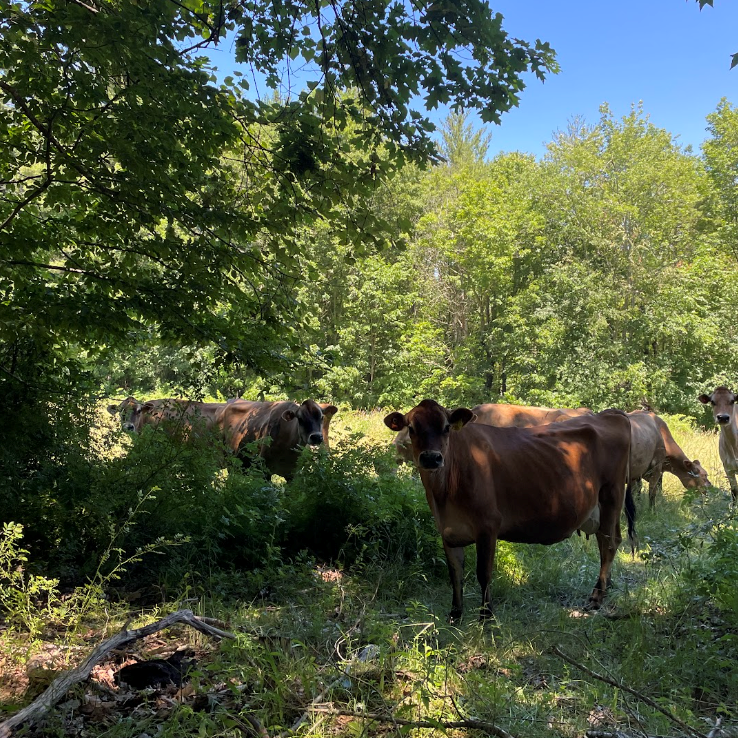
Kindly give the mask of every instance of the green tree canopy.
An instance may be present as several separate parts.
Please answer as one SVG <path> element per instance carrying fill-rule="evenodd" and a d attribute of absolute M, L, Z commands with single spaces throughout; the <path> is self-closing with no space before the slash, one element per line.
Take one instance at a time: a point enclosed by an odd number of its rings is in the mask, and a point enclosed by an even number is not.
<path fill-rule="evenodd" d="M 294 302 L 295 284 L 305 277 L 294 257 L 300 252 L 300 228 L 324 218 L 349 241 L 364 245 L 384 241 L 388 229 L 363 204 L 378 182 L 408 159 L 423 162 L 434 156 L 430 120 L 410 106 L 465 105 L 492 121 L 517 102 L 524 72 L 531 70 L 541 77 L 555 66 L 549 46 L 510 39 L 485 1 L 429 2 L 415 8 L 397 2 L 276 2 L 212 3 L 190 0 L 13 2 L 0 1 L 0 141 L 0 337 L 9 348 L 0 359 L 5 372 L 17 372 L 20 345 L 53 347 L 57 354 L 72 344 L 91 348 L 125 339 L 130 331 L 148 329 L 171 341 L 218 342 L 221 352 L 265 368 L 279 362 L 281 349 L 299 340 L 289 329 L 301 319 Z M 303 91 L 294 98 L 248 98 L 244 78 L 217 83 L 204 53 L 230 30 L 236 33 L 236 58 L 266 76 L 267 86 L 276 87 L 293 64 L 309 65 Z"/>

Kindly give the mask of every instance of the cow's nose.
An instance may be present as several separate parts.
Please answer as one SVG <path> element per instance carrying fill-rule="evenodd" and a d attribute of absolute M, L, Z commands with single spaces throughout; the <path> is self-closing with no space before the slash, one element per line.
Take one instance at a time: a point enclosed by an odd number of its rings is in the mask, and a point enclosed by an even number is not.
<path fill-rule="evenodd" d="M 320 445 L 323 441 L 322 433 L 311 433 L 308 439 L 308 444 L 314 446 Z"/>
<path fill-rule="evenodd" d="M 726 424 L 730 421 L 730 416 L 727 414 L 718 414 L 716 417 L 717 422 L 720 424 Z"/>
<path fill-rule="evenodd" d="M 419 463 L 422 468 L 430 470 L 442 468 L 444 461 L 443 455 L 440 451 L 428 450 L 420 453 L 419 456 Z"/>
<path fill-rule="evenodd" d="M 132 432 L 136 429 L 132 422 L 131 424 L 130 422 L 127 422 L 122 424 L 122 429 L 127 432 Z"/>

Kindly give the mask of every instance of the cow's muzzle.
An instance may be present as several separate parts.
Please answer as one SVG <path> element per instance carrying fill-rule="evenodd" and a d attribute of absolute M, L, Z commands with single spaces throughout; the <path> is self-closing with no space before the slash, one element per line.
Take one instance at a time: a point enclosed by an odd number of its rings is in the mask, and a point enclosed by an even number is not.
<path fill-rule="evenodd" d="M 323 437 L 322 433 L 312 433 L 308 438 L 308 445 L 317 446 L 323 443 Z"/>
<path fill-rule="evenodd" d="M 442 453 L 438 451 L 428 450 L 420 453 L 418 461 L 421 468 L 428 470 L 433 470 L 440 469 L 444 464 L 444 458 Z"/>
<path fill-rule="evenodd" d="M 721 425 L 725 425 L 729 423 L 730 421 L 730 416 L 727 414 L 717 414 L 716 419 L 717 423 Z"/>
<path fill-rule="evenodd" d="M 126 422 L 122 424 L 122 430 L 126 432 L 134 432 L 135 428 L 134 424 L 129 422 Z"/>

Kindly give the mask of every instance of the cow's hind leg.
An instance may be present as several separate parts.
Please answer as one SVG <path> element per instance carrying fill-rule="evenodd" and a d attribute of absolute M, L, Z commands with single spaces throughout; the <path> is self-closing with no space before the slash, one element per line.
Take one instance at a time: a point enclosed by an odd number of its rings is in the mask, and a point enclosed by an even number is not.
<path fill-rule="evenodd" d="M 480 614 L 480 620 L 484 620 L 492 616 L 491 600 L 491 581 L 494 564 L 497 537 L 490 534 L 483 534 L 478 537 L 476 544 L 477 566 L 477 577 L 481 589 L 482 599 Z"/>
<path fill-rule="evenodd" d="M 460 621 L 463 610 L 463 590 L 464 560 L 465 556 L 464 547 L 454 547 L 450 546 L 444 541 L 443 543 L 447 561 L 448 568 L 452 589 L 452 607 L 448 617 L 448 623 L 454 623 Z"/>
<path fill-rule="evenodd" d="M 615 555 L 622 540 L 620 525 L 620 515 L 622 507 L 622 496 L 620 503 L 601 506 L 601 517 L 599 530 L 596 535 L 600 556 L 600 571 L 597 581 L 589 599 L 588 608 L 595 609 L 600 607 L 605 596 L 607 588 L 611 581 L 610 574 Z"/>

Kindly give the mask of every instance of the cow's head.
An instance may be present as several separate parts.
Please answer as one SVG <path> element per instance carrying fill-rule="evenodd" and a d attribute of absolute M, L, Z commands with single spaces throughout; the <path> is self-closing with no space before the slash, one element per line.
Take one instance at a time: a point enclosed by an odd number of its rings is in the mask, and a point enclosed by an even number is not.
<path fill-rule="evenodd" d="M 295 410 L 288 409 L 282 415 L 282 419 L 288 422 L 297 420 L 298 436 L 297 444 L 301 446 L 317 446 L 323 443 L 323 437 L 322 428 L 324 412 L 319 405 L 312 400 L 306 400 Z M 328 406 L 325 412 L 332 416 L 338 410 L 333 406 Z"/>
<path fill-rule="evenodd" d="M 425 399 L 417 406 L 404 415 L 398 412 L 391 413 L 385 417 L 384 422 L 391 430 L 399 432 L 407 427 L 412 450 L 413 459 L 418 467 L 425 470 L 436 470 L 442 468 L 447 454 L 450 434 L 461 429 L 465 425 L 474 419 L 474 414 L 467 408 L 460 408 L 450 411 L 433 400 Z"/>
<path fill-rule="evenodd" d="M 717 424 L 723 426 L 728 425 L 732 420 L 734 416 L 734 405 L 738 399 L 734 393 L 727 387 L 723 386 L 719 386 L 709 395 L 703 394 L 698 397 L 699 401 L 704 404 L 711 404 L 714 418 Z"/>
<path fill-rule="evenodd" d="M 686 475 L 682 480 L 685 488 L 702 490 L 704 493 L 706 488 L 712 485 L 708 477 L 707 472 L 696 458 L 693 462 L 686 458 L 683 463 Z"/>
<path fill-rule="evenodd" d="M 112 404 L 107 406 L 107 410 L 111 415 L 119 417 L 121 422 L 121 429 L 127 432 L 135 432 L 139 429 L 141 415 L 145 408 L 149 408 L 151 403 L 141 403 L 132 396 L 130 396 L 118 404 Z"/>
<path fill-rule="evenodd" d="M 399 431 L 392 441 L 392 445 L 395 453 L 395 461 L 398 466 L 404 463 L 413 464 L 413 458 L 412 445 L 409 434 L 409 428 L 406 427 Z"/>

